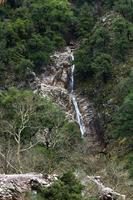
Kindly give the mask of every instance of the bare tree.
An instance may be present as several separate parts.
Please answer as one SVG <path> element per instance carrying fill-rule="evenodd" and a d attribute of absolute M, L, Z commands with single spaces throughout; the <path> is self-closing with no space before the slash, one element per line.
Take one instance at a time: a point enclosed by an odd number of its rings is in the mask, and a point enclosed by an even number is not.
<path fill-rule="evenodd" d="M 16 156 L 17 166 L 18 170 L 17 171 L 22 172 L 21 157 L 21 153 L 27 151 L 36 146 L 39 142 L 39 141 L 30 142 L 32 141 L 30 140 L 28 146 L 27 143 L 25 148 L 25 145 L 23 143 L 23 136 L 24 132 L 27 128 L 34 129 L 34 135 L 38 133 L 39 131 L 39 127 L 34 127 L 33 124 L 31 126 L 31 117 L 36 114 L 35 111 L 35 107 L 33 103 L 31 98 L 30 98 L 25 101 L 18 101 L 14 103 L 13 104 L 13 108 L 15 112 L 16 113 L 14 118 L 12 119 L 5 119 L 3 115 L 5 111 L 1 110 L 0 130 L 3 136 L 4 139 L 5 137 L 8 141 L 8 144 L 12 143 L 11 142 L 11 140 L 13 140 L 12 145 L 15 141 L 16 151 Z M 12 151 L 11 146 L 9 148 L 9 145 L 5 144 L 4 148 L 9 150 L 7 150 L 3 154 L 1 150 L 0 153 L 1 156 L 8 165 L 12 166 L 8 159 L 7 152 L 8 151 L 8 155 Z M 14 166 L 12 168 L 16 169 Z"/>

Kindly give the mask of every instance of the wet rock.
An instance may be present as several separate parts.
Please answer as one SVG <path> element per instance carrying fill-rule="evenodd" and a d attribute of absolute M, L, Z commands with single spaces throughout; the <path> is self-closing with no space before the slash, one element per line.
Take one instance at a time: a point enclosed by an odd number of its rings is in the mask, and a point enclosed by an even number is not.
<path fill-rule="evenodd" d="M 71 62 L 74 61 L 74 57 L 72 51 L 69 47 L 68 47 L 63 50 L 63 51 L 53 53 L 55 54 L 50 56 L 50 63 L 45 72 L 38 78 L 36 76 L 35 80 L 31 84 L 31 88 L 35 91 L 39 93 L 44 97 L 50 98 L 51 99 L 60 106 L 61 106 L 64 111 L 65 111 L 67 119 L 71 121 L 75 121 L 76 118 L 81 130 L 85 130 L 81 133 L 85 135 L 90 139 L 91 136 L 92 141 L 91 145 L 96 142 L 98 134 L 97 133 L 99 128 L 96 127 L 98 127 L 94 108 L 92 104 L 87 100 L 89 99 L 84 98 L 85 94 L 81 92 L 80 91 L 80 95 L 75 95 L 73 90 L 74 88 L 74 70 L 75 66 Z M 85 127 L 86 128 L 81 128 L 81 126 Z M 87 133 L 82 133 L 85 132 Z"/>

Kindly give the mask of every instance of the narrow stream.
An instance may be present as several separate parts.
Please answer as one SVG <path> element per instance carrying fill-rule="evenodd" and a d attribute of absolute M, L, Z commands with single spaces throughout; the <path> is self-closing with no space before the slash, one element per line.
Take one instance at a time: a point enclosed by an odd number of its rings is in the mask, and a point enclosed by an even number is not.
<path fill-rule="evenodd" d="M 78 104 L 76 98 L 76 96 L 74 94 L 74 76 L 75 66 L 76 65 L 72 64 L 71 68 L 71 72 L 70 85 L 70 93 L 71 97 L 74 107 L 76 115 L 76 118 L 80 128 L 82 138 L 85 134 L 86 132 L 86 131 L 82 115 L 81 115 Z M 74 60 L 74 56 L 72 51 L 71 53 L 71 57 L 72 63 Z"/>

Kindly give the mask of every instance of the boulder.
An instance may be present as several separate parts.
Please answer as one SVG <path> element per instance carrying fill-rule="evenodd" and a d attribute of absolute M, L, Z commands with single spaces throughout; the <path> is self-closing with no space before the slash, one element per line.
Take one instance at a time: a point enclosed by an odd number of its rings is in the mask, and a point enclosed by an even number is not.
<path fill-rule="evenodd" d="M 5 199 L 9 200 L 18 199 L 16 200 L 21 199 L 22 194 L 29 191 L 33 189 L 36 190 L 40 187 L 49 187 L 56 179 L 57 181 L 57 175 L 51 175 L 43 176 L 43 174 L 29 173 L 26 174 L 16 174 L 8 175 L 2 174 L 4 175 L 0 175 L 0 200 L 5 200 Z"/>

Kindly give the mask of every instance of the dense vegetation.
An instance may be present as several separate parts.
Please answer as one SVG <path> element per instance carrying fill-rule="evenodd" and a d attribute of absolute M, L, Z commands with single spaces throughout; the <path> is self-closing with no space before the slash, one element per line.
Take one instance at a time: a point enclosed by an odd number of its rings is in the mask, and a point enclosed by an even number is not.
<path fill-rule="evenodd" d="M 0 7 L 0 30 L 1 28 L 0 37 L 0 57 L 1 83 L 6 75 L 7 70 L 14 74 L 15 73 L 14 79 L 26 79 L 26 76 L 29 71 L 32 70 L 40 71 L 42 67 L 45 67 L 48 62 L 50 54 L 57 48 L 64 46 L 67 41 L 67 37 L 69 37 L 73 14 L 70 7 L 68 1 L 59 0 L 45 1 L 29 1 L 8 1 L 5 5 Z"/>
<path fill-rule="evenodd" d="M 38 73 L 46 68 L 51 53 L 55 51 L 55 49 L 63 47 L 68 41 L 70 33 L 71 36 L 71 29 L 73 14 L 70 5 L 68 1 L 60 0 L 44 1 L 40 0 L 36 1 L 32 0 L 28 1 L 8 0 L 4 5 L 0 6 L 0 87 L 1 91 L 0 100 L 0 108 L 1 112 L 0 121 L 1 128 L 0 129 L 1 138 L 6 143 L 1 145 L 1 155 L 3 162 L 1 164 L 1 171 L 8 173 L 11 171 L 29 171 L 28 168 L 32 171 L 37 170 L 44 170 L 43 166 L 45 166 L 45 170 L 50 172 L 53 168 L 56 168 L 56 164 L 65 159 L 68 159 L 69 151 L 75 148 L 74 144 L 79 137 L 79 132 L 76 125 L 65 120 L 65 114 L 49 100 L 44 99 L 28 90 L 24 90 L 23 86 L 28 87 L 27 82 L 30 72 L 35 71 Z M 31 156 L 34 161 L 35 165 L 28 160 Z M 40 157 L 36 158 L 39 160 L 34 160 L 35 156 L 39 153 Z M 18 91 L 15 87 L 21 87 L 22 91 Z M 41 141 L 41 137 L 45 137 L 44 141 Z M 40 143 L 36 137 L 40 137 Z M 14 148 L 10 149 L 13 144 Z M 24 84 L 20 84 L 23 80 Z M 28 164 L 26 168 L 25 162 Z M 14 86 L 14 89 L 9 87 Z"/>
<path fill-rule="evenodd" d="M 52 186 L 47 189 L 48 188 L 41 189 L 40 193 L 42 197 L 42 199 L 50 200 L 54 199 L 61 200 L 83 200 L 83 198 L 81 194 L 83 187 L 78 180 L 77 181 L 75 177 L 72 172 L 68 172 L 64 174 L 62 175 L 64 176 L 59 177 L 59 180 L 55 182 Z"/>
<path fill-rule="evenodd" d="M 121 145 L 125 151 L 123 149 L 122 153 L 125 158 L 129 155 L 129 160 L 133 160 L 130 156 L 132 150 L 131 139 L 132 141 L 133 121 L 133 101 L 132 97 L 133 93 L 133 79 L 132 74 L 133 70 L 132 66 L 133 62 L 132 58 L 133 52 L 133 2 L 129 0 L 121 0 L 117 1 L 114 0 L 110 1 L 102 1 L 98 4 L 97 2 L 86 1 L 83 5 L 79 7 L 80 16 L 78 21 L 79 33 L 82 42 L 76 54 L 76 61 L 77 77 L 79 85 L 92 100 L 95 104 L 95 106 L 100 114 L 100 118 L 104 123 L 102 124 L 105 135 L 109 140 L 114 138 L 114 141 L 119 140 Z M 82 4 L 82 0 L 77 2 L 80 3 Z M 132 173 L 132 165 L 130 165 Z"/>
<path fill-rule="evenodd" d="M 74 151 L 74 149 L 80 140 L 79 134 L 77 126 L 73 123 L 69 123 L 65 119 L 65 115 L 60 108 L 55 105 L 49 100 L 43 98 L 38 95 L 26 90 L 19 91 L 14 88 L 10 88 L 8 92 L 1 93 L 0 98 L 0 110 L 1 114 L 0 119 L 0 135 L 1 141 L 5 142 L 1 145 L 1 150 L 0 154 L 2 158 L 3 162 L 0 163 L 2 171 L 8 173 L 11 171 L 16 171 L 18 172 L 27 171 L 29 167 L 32 171 L 45 171 L 50 172 L 54 170 L 58 164 L 66 159 L 69 159 L 70 152 Z M 37 154 L 41 156 L 36 157 Z M 29 159 L 33 161 L 29 162 Z"/>
<path fill-rule="evenodd" d="M 0 172 L 3 173 L 35 171 L 50 173 L 54 171 L 64 171 L 70 168 L 82 169 L 89 173 L 99 173 L 103 166 L 108 170 L 107 174 L 110 178 L 112 182 L 115 176 L 116 185 L 119 185 L 114 169 L 112 178 L 110 174 L 111 168 L 120 166 L 116 163 L 122 163 L 122 170 L 128 169 L 131 178 L 133 175 L 133 158 L 132 154 L 133 147 L 132 143 L 133 121 L 133 61 L 132 57 L 133 53 L 133 0 L 73 0 L 7 0 L 5 4 L 0 6 L 0 139 L 5 142 L 0 142 Z M 75 51 L 75 57 L 76 71 L 75 76 L 77 84 L 76 87 L 90 99 L 94 104 L 100 119 L 105 138 L 109 144 L 104 154 L 108 157 L 102 159 L 102 164 L 93 160 L 91 164 L 92 149 L 89 149 L 89 155 L 85 148 L 87 142 L 82 145 L 78 128 L 76 124 L 68 122 L 63 111 L 50 100 L 33 93 L 28 86 L 28 80 L 30 73 L 34 71 L 39 74 L 43 71 L 47 70 L 50 55 L 56 50 L 70 44 L 71 40 L 80 42 L 79 48 Z M 82 187 L 73 176 L 68 173 L 59 179 L 57 183 L 48 189 L 40 192 L 44 199 L 68 199 L 77 200 L 82 199 L 81 194 Z M 111 158 L 113 163 L 111 166 Z M 121 182 L 124 180 L 120 178 Z"/>

